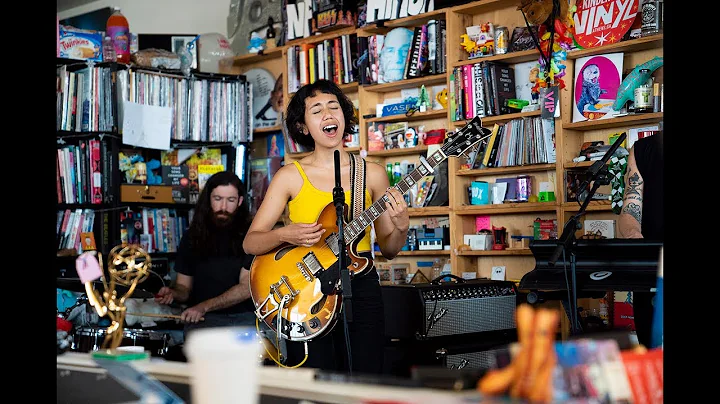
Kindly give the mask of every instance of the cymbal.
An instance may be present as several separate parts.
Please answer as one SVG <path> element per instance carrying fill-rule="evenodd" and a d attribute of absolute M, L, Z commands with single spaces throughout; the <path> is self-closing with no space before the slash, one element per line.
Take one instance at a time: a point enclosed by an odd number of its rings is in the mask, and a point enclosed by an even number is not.
<path fill-rule="evenodd" d="M 77 292 L 86 292 L 85 286 L 79 278 L 56 278 L 56 282 L 57 288 Z M 155 294 L 141 288 L 137 284 L 130 298 L 153 298 Z M 129 291 L 129 287 L 115 283 L 115 289 L 119 295 L 123 295 Z M 104 291 L 103 281 L 97 280 L 92 282 L 94 288 L 99 291 Z"/>

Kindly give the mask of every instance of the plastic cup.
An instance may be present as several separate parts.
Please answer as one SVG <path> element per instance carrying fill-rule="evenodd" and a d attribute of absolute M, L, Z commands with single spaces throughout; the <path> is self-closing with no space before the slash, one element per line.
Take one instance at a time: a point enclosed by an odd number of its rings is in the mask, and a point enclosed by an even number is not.
<path fill-rule="evenodd" d="M 196 404 L 247 403 L 259 403 L 258 377 L 260 346 L 255 329 L 251 327 L 222 327 L 216 328 L 195 329 L 189 333 L 184 349 L 189 362 L 191 381 L 191 392 L 192 402 Z"/>

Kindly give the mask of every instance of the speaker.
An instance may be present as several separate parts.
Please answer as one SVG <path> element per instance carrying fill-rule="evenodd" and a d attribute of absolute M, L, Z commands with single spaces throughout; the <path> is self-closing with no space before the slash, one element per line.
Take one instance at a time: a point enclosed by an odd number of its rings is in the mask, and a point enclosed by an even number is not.
<path fill-rule="evenodd" d="M 386 337 L 398 339 L 414 338 L 421 339 L 430 339 L 439 337 L 516 329 L 514 314 L 517 303 L 517 291 L 514 283 L 507 281 L 477 280 L 461 280 L 457 283 L 394 285 L 386 285 L 382 287 L 385 312 Z"/>
<path fill-rule="evenodd" d="M 469 349 L 458 349 L 453 347 L 445 348 L 441 348 L 436 351 L 436 358 L 442 367 L 450 369 L 466 369 L 487 370 L 501 368 L 506 366 L 510 363 L 511 355 L 508 345 L 502 345 L 489 350 L 483 347 L 475 348 L 479 350 Z"/>

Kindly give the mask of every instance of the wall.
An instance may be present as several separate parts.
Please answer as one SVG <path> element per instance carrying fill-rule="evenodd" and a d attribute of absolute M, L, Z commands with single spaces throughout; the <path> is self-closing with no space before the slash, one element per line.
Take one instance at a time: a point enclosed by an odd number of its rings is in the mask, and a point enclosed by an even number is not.
<path fill-rule="evenodd" d="M 131 32 L 138 34 L 169 34 L 178 33 L 199 34 L 213 32 L 217 32 L 227 36 L 227 22 L 230 0 L 107 0 L 100 0 L 57 13 L 60 20 L 106 7 L 118 6 L 128 20 Z"/>

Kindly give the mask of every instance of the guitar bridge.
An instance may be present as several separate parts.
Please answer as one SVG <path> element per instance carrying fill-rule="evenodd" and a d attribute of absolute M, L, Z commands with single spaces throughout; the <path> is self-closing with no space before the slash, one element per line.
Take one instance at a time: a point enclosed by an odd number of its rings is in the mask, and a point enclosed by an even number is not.
<path fill-rule="evenodd" d="M 313 279 L 309 271 L 306 267 L 303 262 L 297 262 L 296 265 L 298 269 L 306 280 L 311 283 Z"/>

